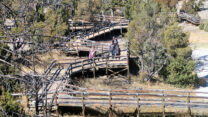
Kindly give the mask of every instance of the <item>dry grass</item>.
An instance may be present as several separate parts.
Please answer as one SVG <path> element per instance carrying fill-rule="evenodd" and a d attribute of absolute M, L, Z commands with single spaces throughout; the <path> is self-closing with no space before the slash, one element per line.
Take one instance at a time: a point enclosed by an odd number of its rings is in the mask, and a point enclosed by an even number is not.
<path fill-rule="evenodd" d="M 195 26 L 191 24 L 183 23 L 178 24 L 181 26 L 182 26 L 184 31 L 189 33 L 190 34 L 189 41 L 193 47 L 193 49 L 208 49 L 208 45 L 207 47 L 208 41 L 208 32 L 203 31 L 205 30 L 200 30 L 199 27 Z"/>
<path fill-rule="evenodd" d="M 35 69 L 37 73 L 42 74 L 47 68 L 53 60 L 64 59 L 70 59 L 66 61 L 69 62 L 71 62 L 77 59 L 77 57 L 71 57 L 67 56 L 63 53 L 57 50 L 53 50 L 47 53 L 41 54 L 37 54 L 35 60 Z M 24 72 L 28 73 L 32 72 L 32 67 L 30 68 L 23 66 L 21 66 L 21 68 Z M 29 57 L 31 58 L 27 58 L 30 59 L 32 62 L 32 57 Z"/>
<path fill-rule="evenodd" d="M 158 89 L 175 90 L 192 90 L 191 88 L 187 88 L 185 89 L 176 87 L 172 85 L 167 84 L 160 82 L 153 83 L 149 82 L 141 83 L 136 76 L 132 77 L 132 81 L 130 85 L 127 81 L 127 79 L 116 77 L 111 80 L 106 78 L 106 76 L 104 76 L 99 78 L 93 79 L 87 79 L 83 81 L 82 80 L 82 85 L 87 88 L 94 89 L 141 89 L 139 88 L 148 89 Z"/>

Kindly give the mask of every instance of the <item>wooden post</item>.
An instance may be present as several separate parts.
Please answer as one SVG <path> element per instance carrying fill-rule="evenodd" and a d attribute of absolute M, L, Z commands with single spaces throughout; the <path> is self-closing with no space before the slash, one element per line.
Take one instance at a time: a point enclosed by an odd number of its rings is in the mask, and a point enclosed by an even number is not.
<path fill-rule="evenodd" d="M 122 25 L 120 20 L 120 32 L 122 36 Z"/>
<path fill-rule="evenodd" d="M 102 54 L 103 52 L 103 44 L 102 46 Z M 103 57 L 103 54 L 102 55 Z"/>
<path fill-rule="evenodd" d="M 109 117 L 112 117 L 113 113 L 112 111 L 112 107 L 111 100 L 112 100 L 111 91 L 109 94 Z"/>
<path fill-rule="evenodd" d="M 77 44 L 77 56 L 79 56 L 79 52 L 78 43 Z"/>
<path fill-rule="evenodd" d="M 45 89 L 44 86 L 42 87 L 44 88 L 43 90 L 45 93 L 45 102 L 44 115 L 47 116 L 47 86 L 46 87 L 47 83 L 47 82 L 48 81 L 44 80 L 43 85 L 44 85 L 45 85 L 46 88 Z"/>
<path fill-rule="evenodd" d="M 83 117 L 85 117 L 85 106 L 84 99 L 85 101 L 84 93 L 83 91 L 82 96 L 82 113 Z"/>
<path fill-rule="evenodd" d="M 106 56 L 106 75 L 108 79 L 108 58 Z"/>
<path fill-rule="evenodd" d="M 82 59 L 82 78 L 84 78 L 84 63 Z"/>
<path fill-rule="evenodd" d="M 72 64 L 70 64 L 70 74 L 72 74 Z"/>
<path fill-rule="evenodd" d="M 163 97 L 162 98 L 162 107 L 163 111 L 162 114 L 163 112 L 163 117 L 165 117 L 165 99 L 164 90 L 162 93 Z"/>
<path fill-rule="evenodd" d="M 188 117 L 191 117 L 191 113 L 190 102 L 190 92 L 188 92 L 187 99 L 187 109 Z"/>
<path fill-rule="evenodd" d="M 58 104 L 57 99 L 58 101 L 58 97 L 56 95 L 55 99 L 56 109 L 56 116 L 59 117 Z"/>
<path fill-rule="evenodd" d="M 140 99 L 138 93 L 137 96 L 137 117 L 140 117 Z"/>
<path fill-rule="evenodd" d="M 95 70 L 96 72 L 95 63 L 95 58 L 93 58 L 93 75 L 95 79 L 96 77 Z"/>
<path fill-rule="evenodd" d="M 129 49 L 130 43 L 128 41 L 127 46 L 127 76 L 130 84 L 131 81 L 130 76 L 130 61 L 129 63 L 130 55 L 130 50 Z"/>

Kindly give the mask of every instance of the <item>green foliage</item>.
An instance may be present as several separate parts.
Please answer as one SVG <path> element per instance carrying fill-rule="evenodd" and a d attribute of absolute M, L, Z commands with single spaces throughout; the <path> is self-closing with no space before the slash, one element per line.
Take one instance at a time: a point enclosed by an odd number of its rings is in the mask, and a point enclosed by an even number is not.
<path fill-rule="evenodd" d="M 66 32 L 68 28 L 66 22 L 64 22 L 64 20 L 61 15 L 62 14 L 57 11 L 55 12 L 54 10 L 50 9 L 48 9 L 47 13 L 45 15 L 45 20 L 43 21 L 39 21 L 33 22 L 35 23 L 31 26 L 31 30 L 33 34 L 40 35 L 46 35 L 57 36 L 61 36 L 65 35 Z M 38 42 L 42 42 L 43 40 L 47 40 L 47 38 L 42 38 L 34 37 L 34 40 Z M 50 40 L 52 42 L 56 40 Z"/>
<path fill-rule="evenodd" d="M 197 74 L 193 73 L 195 66 L 195 62 L 191 60 L 187 60 L 182 57 L 179 57 L 171 59 L 170 63 L 167 67 L 167 75 L 168 73 L 166 81 L 167 83 L 175 85 L 181 87 L 193 87 L 197 86 L 198 82 Z"/>
<path fill-rule="evenodd" d="M 8 91 L 6 93 L 3 87 L 1 91 L 2 91 L 2 92 L 0 96 L 0 103 L 1 107 L 5 110 L 8 115 L 12 115 L 12 112 L 19 112 L 21 108 L 20 109 L 19 105 L 14 99 Z"/>
<path fill-rule="evenodd" d="M 200 23 L 199 28 L 201 30 L 205 29 L 204 28 L 204 23 Z"/>
<path fill-rule="evenodd" d="M 129 19 L 133 19 L 134 14 L 135 14 L 139 13 L 140 9 L 140 7 L 139 7 L 141 2 L 143 1 L 141 0 L 127 0 L 126 4 L 125 5 L 124 16 Z"/>
<path fill-rule="evenodd" d="M 25 30 L 20 26 L 18 27 L 11 28 L 13 29 L 11 30 L 13 34 L 18 34 L 23 32 Z"/>
<path fill-rule="evenodd" d="M 80 0 L 78 4 L 78 8 L 76 12 L 76 19 L 80 19 L 79 18 L 86 21 L 95 21 L 96 19 L 95 20 L 95 15 L 99 14 L 101 11 L 102 5 L 102 1 L 100 0 Z"/>
<path fill-rule="evenodd" d="M 171 56 L 172 57 L 169 64 L 165 67 L 163 69 L 160 73 L 161 77 L 162 75 L 164 79 L 167 83 L 175 85 L 181 87 L 195 87 L 197 84 L 198 80 L 197 76 L 194 72 L 195 62 L 191 60 L 189 60 L 191 57 L 192 51 L 190 47 L 189 48 L 189 43 L 188 39 L 189 35 L 183 32 L 181 28 L 181 27 L 178 26 L 178 24 L 174 24 L 168 28 L 167 29 L 164 33 L 164 38 L 163 42 L 166 47 L 168 52 Z"/>
<path fill-rule="evenodd" d="M 169 54 L 173 57 L 181 56 L 185 58 L 186 58 L 190 57 L 192 52 L 190 47 L 188 47 L 189 43 L 188 38 L 190 36 L 182 31 L 181 27 L 177 26 L 177 24 L 175 24 L 171 26 L 164 32 L 164 44 L 167 49 Z"/>
<path fill-rule="evenodd" d="M 146 80 L 150 80 L 148 79 L 152 77 L 156 74 L 163 68 L 163 66 L 167 64 L 169 58 L 166 50 L 162 44 L 157 42 L 154 41 L 156 40 L 149 40 L 145 41 L 143 45 L 142 44 L 142 48 L 138 51 L 141 53 L 143 53 L 144 54 L 139 54 L 139 59 L 140 57 L 139 63 L 140 63 L 139 65 L 143 73 L 144 72 L 148 73 L 148 76 Z"/>
<path fill-rule="evenodd" d="M 203 1 L 205 0 L 199 0 L 197 3 L 196 0 L 188 0 L 183 2 L 182 10 L 186 12 L 187 13 L 193 14 L 197 14 L 197 10 L 198 12 L 200 8 L 203 4 Z"/>
<path fill-rule="evenodd" d="M 4 30 L 0 29 L 0 36 L 3 36 L 3 31 Z"/>
<path fill-rule="evenodd" d="M 138 10 L 132 12 L 133 16 L 129 16 L 133 18 L 133 19 L 129 25 L 127 35 L 126 33 L 126 37 L 130 42 L 130 47 L 131 53 L 139 57 L 139 59 L 140 73 L 144 72 L 148 73 L 148 77 L 150 77 L 146 79 L 148 80 L 159 72 L 165 64 L 167 64 L 169 58 L 167 52 L 165 48 L 161 42 L 161 35 L 166 26 L 167 26 L 172 22 L 171 19 L 165 12 L 166 12 L 170 11 L 164 7 L 162 7 L 159 3 L 154 0 L 149 0 L 145 2 L 141 0 L 137 7 L 136 6 L 134 7 Z M 137 13 L 135 12 L 140 11 Z"/>
<path fill-rule="evenodd" d="M 208 31 L 208 20 L 204 25 L 204 29 L 207 33 Z"/>

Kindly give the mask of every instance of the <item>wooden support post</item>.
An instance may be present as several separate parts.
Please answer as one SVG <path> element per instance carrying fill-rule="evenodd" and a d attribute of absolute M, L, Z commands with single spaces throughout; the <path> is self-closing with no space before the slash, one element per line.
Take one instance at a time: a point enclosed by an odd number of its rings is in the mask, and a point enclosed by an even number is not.
<path fill-rule="evenodd" d="M 78 42 L 76 46 L 77 46 L 77 56 L 79 56 L 79 53 Z"/>
<path fill-rule="evenodd" d="M 82 78 L 84 78 L 84 62 L 82 60 Z"/>
<path fill-rule="evenodd" d="M 102 46 L 102 54 L 103 52 L 103 44 Z M 103 54 L 102 55 L 103 57 Z"/>
<path fill-rule="evenodd" d="M 165 117 L 165 99 L 164 90 L 162 93 L 163 97 L 162 98 L 162 107 L 163 111 L 162 114 L 163 112 L 163 117 Z"/>
<path fill-rule="evenodd" d="M 84 99 L 85 101 L 84 93 L 83 91 L 82 96 L 82 113 L 83 117 L 85 117 L 85 106 Z"/>
<path fill-rule="evenodd" d="M 96 78 L 96 74 L 95 71 L 96 73 L 96 69 L 95 66 L 96 68 L 95 62 L 95 58 L 93 58 L 93 74 L 94 78 Z"/>
<path fill-rule="evenodd" d="M 112 99 L 111 92 L 109 94 L 109 117 L 112 117 L 113 114 L 112 109 L 112 102 L 111 104 Z"/>
<path fill-rule="evenodd" d="M 72 74 L 72 64 L 70 64 L 70 74 Z"/>
<path fill-rule="evenodd" d="M 122 36 L 122 25 L 120 20 L 120 32 Z"/>
<path fill-rule="evenodd" d="M 129 49 L 130 43 L 128 41 L 127 46 L 127 76 L 130 84 L 131 81 L 130 76 L 130 61 L 129 63 L 130 55 L 130 50 Z"/>
<path fill-rule="evenodd" d="M 56 95 L 55 99 L 56 109 L 56 116 L 59 117 L 58 104 L 58 100 L 57 102 L 58 98 Z"/>
<path fill-rule="evenodd" d="M 187 109 L 188 117 L 191 117 L 191 113 L 190 102 L 190 92 L 188 92 L 187 99 Z"/>
<path fill-rule="evenodd" d="M 108 58 L 106 56 L 106 75 L 108 79 Z"/>
<path fill-rule="evenodd" d="M 140 117 L 140 99 L 138 93 L 137 96 L 137 117 Z"/>

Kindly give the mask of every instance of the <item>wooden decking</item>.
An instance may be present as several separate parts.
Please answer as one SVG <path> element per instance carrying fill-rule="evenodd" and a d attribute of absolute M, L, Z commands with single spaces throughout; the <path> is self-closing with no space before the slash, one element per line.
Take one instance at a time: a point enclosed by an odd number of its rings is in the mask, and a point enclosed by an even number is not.
<path fill-rule="evenodd" d="M 178 15 L 178 17 L 191 23 L 195 25 L 200 25 L 200 18 L 198 18 L 192 15 L 193 14 L 183 13 L 185 12 L 180 12 Z"/>

